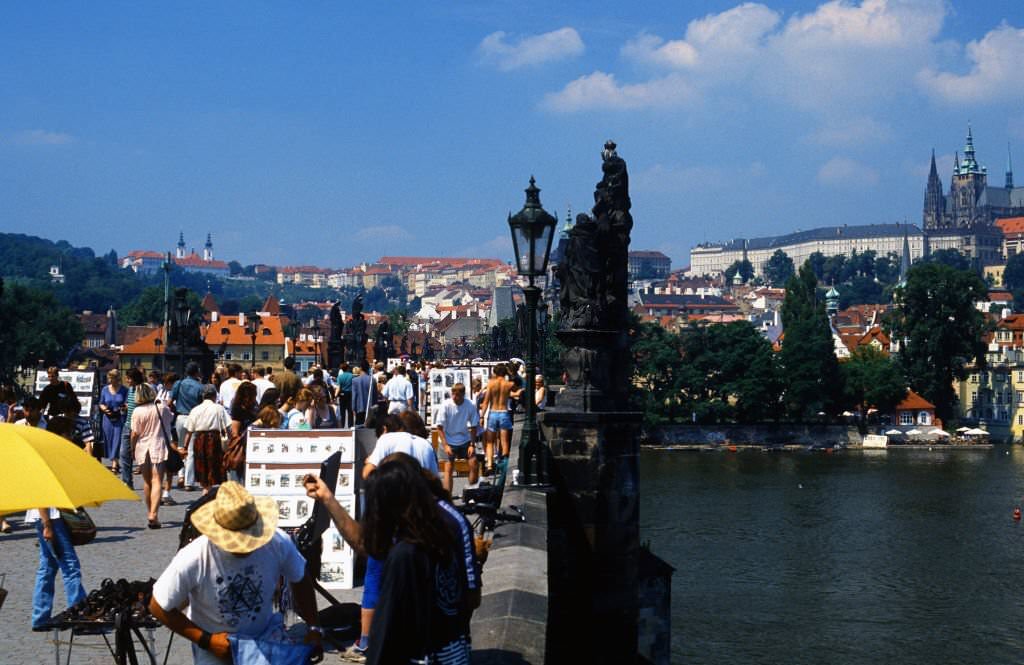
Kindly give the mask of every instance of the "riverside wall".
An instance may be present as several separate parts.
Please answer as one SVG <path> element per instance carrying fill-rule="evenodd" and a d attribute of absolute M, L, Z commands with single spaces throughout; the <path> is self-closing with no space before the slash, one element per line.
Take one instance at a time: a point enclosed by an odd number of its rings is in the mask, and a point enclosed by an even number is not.
<path fill-rule="evenodd" d="M 655 446 L 691 445 L 708 446 L 731 445 L 768 446 L 852 446 L 861 444 L 861 437 L 856 428 L 845 425 L 811 424 L 783 424 L 767 423 L 752 425 L 697 425 L 685 424 L 658 426 L 644 429 L 641 440 L 642 445 Z"/>

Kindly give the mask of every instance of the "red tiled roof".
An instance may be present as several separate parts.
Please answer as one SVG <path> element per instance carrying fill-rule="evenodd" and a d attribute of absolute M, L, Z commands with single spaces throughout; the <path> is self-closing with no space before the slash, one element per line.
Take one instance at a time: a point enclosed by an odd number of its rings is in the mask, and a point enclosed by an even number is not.
<path fill-rule="evenodd" d="M 905 410 L 934 410 L 935 406 L 924 398 L 912 390 L 908 390 L 907 395 L 896 407 L 896 411 Z"/>
<path fill-rule="evenodd" d="M 229 266 L 226 262 L 218 260 L 205 260 L 194 252 L 183 258 L 175 258 L 174 260 L 177 265 L 185 267 L 216 269 L 228 270 Z"/>
<path fill-rule="evenodd" d="M 456 267 L 461 267 L 467 265 L 479 265 L 497 267 L 495 266 L 504 265 L 504 261 L 497 259 L 463 258 L 429 257 L 424 257 L 410 256 L 406 257 L 398 256 L 383 256 L 377 263 L 394 266 L 410 267 L 435 264 Z"/>
<path fill-rule="evenodd" d="M 246 317 L 246 325 L 239 325 L 239 316 L 224 316 L 213 322 L 208 327 L 205 340 L 209 346 L 216 347 L 225 343 L 229 345 L 246 345 L 252 343 L 252 339 L 248 331 L 248 317 Z M 256 343 L 257 346 L 282 345 L 286 342 L 280 318 L 273 316 L 261 317 Z"/>
<path fill-rule="evenodd" d="M 147 250 L 133 250 L 126 255 L 129 257 L 139 259 L 145 258 L 156 259 L 163 259 L 164 257 L 163 253 Z"/>
<path fill-rule="evenodd" d="M 220 312 L 220 308 L 211 292 L 207 292 L 202 301 L 201 306 L 205 312 Z"/>
<path fill-rule="evenodd" d="M 989 291 L 988 296 L 988 300 L 991 302 L 1012 302 L 1014 298 L 1013 298 L 1012 294 L 1006 291 Z"/>
<path fill-rule="evenodd" d="M 306 273 L 315 274 L 327 274 L 331 272 L 329 269 L 321 268 L 314 266 L 284 266 L 277 269 L 277 273 L 290 274 Z"/>
<path fill-rule="evenodd" d="M 273 316 L 280 316 L 280 308 L 279 299 L 272 294 L 267 296 L 267 298 L 263 305 L 262 311 L 266 312 Z"/>
<path fill-rule="evenodd" d="M 131 343 L 126 343 L 121 351 L 122 355 L 128 354 L 137 355 L 150 355 L 161 354 L 164 352 L 163 343 L 163 326 L 155 328 L 152 328 L 146 333 Z"/>
<path fill-rule="evenodd" d="M 1024 217 L 1011 217 L 1007 218 L 997 219 L 994 224 L 1000 228 L 1004 235 L 1015 234 L 1020 234 L 1024 233 Z"/>

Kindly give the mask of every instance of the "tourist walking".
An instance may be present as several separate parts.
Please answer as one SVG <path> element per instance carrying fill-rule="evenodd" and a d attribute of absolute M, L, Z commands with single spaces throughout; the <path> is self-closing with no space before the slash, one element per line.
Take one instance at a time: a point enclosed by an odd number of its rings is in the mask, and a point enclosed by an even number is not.
<path fill-rule="evenodd" d="M 107 373 L 108 384 L 100 391 L 99 408 L 101 415 L 101 430 L 106 449 L 104 456 L 109 462 L 110 467 L 113 472 L 118 473 L 123 430 L 127 412 L 127 402 L 128 391 L 122 383 L 120 371 L 113 369 Z"/>
<path fill-rule="evenodd" d="M 354 427 L 353 406 L 353 383 L 354 375 L 348 363 L 342 363 L 339 369 L 337 380 L 339 415 L 340 427 Z"/>
<path fill-rule="evenodd" d="M 122 439 L 119 454 L 119 461 L 118 466 L 121 480 L 129 487 L 134 489 L 133 467 L 134 457 L 131 439 L 131 425 L 133 413 L 137 403 L 136 399 L 137 389 L 144 384 L 144 378 L 140 368 L 132 367 L 127 370 L 124 375 L 127 389 L 125 417 L 125 421 L 122 431 Z"/>
<path fill-rule="evenodd" d="M 284 361 L 284 370 L 280 372 L 274 372 L 271 377 L 271 380 L 280 392 L 280 399 L 283 403 L 294 397 L 303 386 L 301 381 L 294 371 L 295 361 L 294 356 L 287 356 Z"/>
<path fill-rule="evenodd" d="M 301 388 L 292 400 L 285 403 L 285 415 L 283 428 L 291 430 L 308 430 L 312 428 L 309 421 L 309 409 L 312 402 L 312 392 L 306 388 Z"/>
<path fill-rule="evenodd" d="M 178 551 L 154 585 L 150 609 L 153 616 L 171 630 L 192 642 L 193 661 L 198 665 L 222 665 L 231 661 L 230 635 L 277 641 L 286 639 L 282 614 L 273 610 L 281 578 L 289 584 L 294 609 L 307 625 L 305 641 L 318 647 L 320 643 L 319 620 L 312 582 L 306 574 L 306 563 L 290 538 L 277 528 L 278 512 L 276 501 L 270 497 L 254 497 L 238 483 L 229 481 L 221 485 L 214 499 L 196 509 L 191 517 L 192 523 L 202 535 Z"/>
<path fill-rule="evenodd" d="M 392 377 L 384 386 L 382 393 L 388 402 L 388 413 L 400 413 L 413 407 L 414 391 L 411 383 L 406 376 L 406 368 L 402 365 L 398 365 L 393 370 Z"/>
<path fill-rule="evenodd" d="M 442 403 L 436 424 L 440 440 L 438 451 L 439 460 L 443 466 L 442 484 L 445 490 L 450 493 L 452 489 L 453 461 L 460 459 L 467 460 L 469 468 L 468 483 L 473 486 L 478 480 L 478 465 L 476 455 L 477 436 L 479 425 L 479 413 L 475 404 L 465 399 L 465 385 L 457 382 L 451 389 L 451 397 Z"/>
<path fill-rule="evenodd" d="M 313 429 L 329 429 L 338 427 L 338 418 L 331 400 L 328 396 L 326 388 L 323 384 L 313 383 L 309 389 L 312 395 L 311 402 L 307 416 L 307 420 Z"/>
<path fill-rule="evenodd" d="M 217 402 L 217 390 L 211 385 L 204 385 L 201 394 L 203 401 L 191 410 L 185 422 L 185 435 L 183 445 L 189 452 L 189 456 L 193 458 L 195 475 L 205 495 L 212 486 L 220 484 L 224 479 L 222 464 L 222 435 L 227 433 L 230 423 L 227 412 Z M 255 398 L 255 387 L 249 382 L 253 403 Z"/>
<path fill-rule="evenodd" d="M 202 393 L 203 384 L 199 381 L 200 366 L 195 362 L 189 362 L 185 368 L 186 376 L 174 385 L 170 397 L 175 417 L 175 427 L 178 442 L 184 442 L 186 433 L 185 422 L 192 409 L 202 401 Z M 193 449 L 189 449 L 186 454 L 184 466 L 179 476 L 179 488 L 189 491 L 194 490 L 195 476 L 195 466 Z"/>
<path fill-rule="evenodd" d="M 363 426 L 368 410 L 377 402 L 376 385 L 374 380 L 364 361 L 363 367 L 353 367 L 352 394 L 353 426 Z"/>
<path fill-rule="evenodd" d="M 510 451 L 513 422 L 509 409 L 511 396 L 515 387 L 514 383 L 508 378 L 508 368 L 504 365 L 500 364 L 494 367 L 493 376 L 488 383 L 485 392 L 480 408 L 486 415 L 485 454 L 486 471 L 490 473 L 494 471 L 495 457 L 495 447 L 500 445 L 499 455 L 506 458 Z"/>
<path fill-rule="evenodd" d="M 161 528 L 157 513 L 161 504 L 162 480 L 171 440 L 172 415 L 170 410 L 155 403 L 156 394 L 152 387 L 144 382 L 135 389 L 135 406 L 131 421 L 131 445 L 134 450 L 134 461 L 139 467 L 143 482 L 143 498 L 146 503 L 148 526 L 152 529 Z"/>
<path fill-rule="evenodd" d="M 269 368 L 265 368 L 257 365 L 252 371 L 253 376 L 251 382 L 257 387 L 257 402 L 261 401 L 266 391 L 275 387 L 273 383 L 266 376 L 270 374 Z"/>

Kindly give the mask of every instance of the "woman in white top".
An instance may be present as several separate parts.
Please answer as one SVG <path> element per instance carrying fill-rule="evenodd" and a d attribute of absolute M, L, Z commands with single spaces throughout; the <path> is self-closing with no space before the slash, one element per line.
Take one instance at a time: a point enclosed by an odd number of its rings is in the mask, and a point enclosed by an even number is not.
<path fill-rule="evenodd" d="M 162 485 L 161 481 L 168 452 L 173 416 L 170 410 L 155 403 L 156 394 L 154 389 L 144 382 L 136 388 L 136 405 L 130 422 L 131 428 L 130 444 L 134 451 L 134 462 L 139 466 L 144 485 L 143 496 L 147 506 L 148 528 L 156 529 L 161 527 L 158 517 L 158 510 L 161 504 Z"/>

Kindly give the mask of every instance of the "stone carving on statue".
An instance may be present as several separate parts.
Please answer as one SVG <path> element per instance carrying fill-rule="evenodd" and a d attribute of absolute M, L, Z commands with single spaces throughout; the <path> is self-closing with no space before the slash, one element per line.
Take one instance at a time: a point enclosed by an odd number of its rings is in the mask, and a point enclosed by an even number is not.
<path fill-rule="evenodd" d="M 384 319 L 379 325 L 375 335 L 374 354 L 376 361 L 385 362 L 391 355 L 393 348 L 393 337 L 388 319 Z"/>
<path fill-rule="evenodd" d="M 366 343 L 367 339 L 366 322 L 363 313 L 363 297 L 361 293 L 353 300 L 351 319 L 345 327 L 344 339 L 345 347 L 345 358 L 351 364 L 358 366 L 366 359 Z"/>
<path fill-rule="evenodd" d="M 571 230 L 563 259 L 558 267 L 559 297 L 561 324 L 558 336 L 566 346 L 562 358 L 568 377 L 569 394 L 558 398 L 561 405 L 586 410 L 605 410 L 622 407 L 630 370 L 627 329 L 628 321 L 628 253 L 633 222 L 628 187 L 628 171 L 625 161 L 618 155 L 614 141 L 607 141 L 602 152 L 602 178 L 595 187 L 594 204 L 590 215 L 580 214 Z"/>
<path fill-rule="evenodd" d="M 628 173 L 625 161 L 616 153 L 616 143 L 607 141 L 602 152 L 602 180 L 596 185 L 591 215 L 581 214 L 577 216 L 576 224 L 569 233 L 569 240 L 564 259 L 558 268 L 560 287 L 560 303 L 563 314 L 562 327 L 570 329 L 611 330 L 621 327 L 626 322 L 628 283 L 628 251 L 633 220 L 630 213 L 631 203 L 628 191 Z"/>
<path fill-rule="evenodd" d="M 329 321 L 330 319 L 330 340 L 339 340 L 342 338 L 344 323 L 340 310 L 340 306 L 338 302 L 335 302 L 330 309 Z"/>

